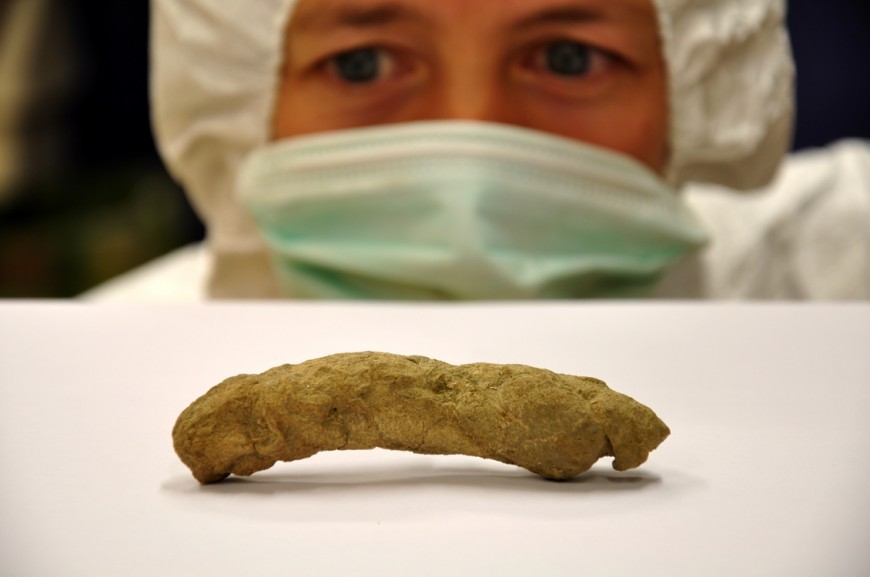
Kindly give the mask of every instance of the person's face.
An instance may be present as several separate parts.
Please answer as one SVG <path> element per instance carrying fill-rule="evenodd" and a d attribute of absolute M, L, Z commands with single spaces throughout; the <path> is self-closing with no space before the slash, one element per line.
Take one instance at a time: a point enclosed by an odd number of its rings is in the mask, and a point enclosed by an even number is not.
<path fill-rule="evenodd" d="M 650 0 L 300 0 L 288 29 L 281 82 L 273 129 L 275 139 L 316 132 L 410 121 L 444 119 L 481 120 L 516 125 L 565 136 L 628 154 L 659 173 L 666 163 L 668 119 L 666 80 L 655 10 Z"/>

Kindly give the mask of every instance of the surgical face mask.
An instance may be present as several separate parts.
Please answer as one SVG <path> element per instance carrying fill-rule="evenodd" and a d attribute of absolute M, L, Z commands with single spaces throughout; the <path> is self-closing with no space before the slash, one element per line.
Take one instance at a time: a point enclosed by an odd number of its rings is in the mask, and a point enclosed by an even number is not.
<path fill-rule="evenodd" d="M 440 121 L 383 126 L 305 136 L 272 143 L 250 155 L 240 173 L 238 187 L 241 201 L 254 217 L 270 249 L 280 281 L 287 296 L 302 298 L 474 299 L 638 297 L 648 294 L 668 266 L 706 242 L 705 232 L 678 195 L 645 167 L 626 157 L 574 141 L 526 129 L 478 122 Z"/>

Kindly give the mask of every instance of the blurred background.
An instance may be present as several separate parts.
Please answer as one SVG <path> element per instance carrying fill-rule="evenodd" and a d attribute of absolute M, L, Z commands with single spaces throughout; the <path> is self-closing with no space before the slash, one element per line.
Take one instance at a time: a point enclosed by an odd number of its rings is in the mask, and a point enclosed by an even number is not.
<path fill-rule="evenodd" d="M 181 191 L 164 170 L 152 140 L 148 104 L 148 0 L 0 0 L 0 298 L 18 297 L 49 298 L 74 296 L 97 284 L 181 246 L 203 239 L 204 230 Z M 789 0 L 789 21 L 798 69 L 798 119 L 794 149 L 818 147 L 846 137 L 870 138 L 870 3 L 866 0 Z"/>
<path fill-rule="evenodd" d="M 148 28 L 149 6 L 147 0 L 0 0 L 0 297 L 69 297 L 173 249 L 203 238 L 203 230 L 182 193 L 166 173 L 156 153 L 149 121 L 148 98 Z"/>

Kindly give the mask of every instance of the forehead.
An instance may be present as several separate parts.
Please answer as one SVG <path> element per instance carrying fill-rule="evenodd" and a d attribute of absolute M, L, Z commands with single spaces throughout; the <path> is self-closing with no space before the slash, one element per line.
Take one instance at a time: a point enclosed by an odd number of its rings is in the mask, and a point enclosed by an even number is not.
<path fill-rule="evenodd" d="M 513 24 L 534 23 L 538 21 L 582 20 L 645 25 L 654 23 L 655 7 L 652 0 L 299 0 L 293 16 L 293 25 L 297 28 L 321 28 L 339 25 L 355 25 L 360 26 L 382 24 L 390 22 L 415 22 L 425 24 L 431 27 L 461 25 L 495 26 L 506 23 Z"/>

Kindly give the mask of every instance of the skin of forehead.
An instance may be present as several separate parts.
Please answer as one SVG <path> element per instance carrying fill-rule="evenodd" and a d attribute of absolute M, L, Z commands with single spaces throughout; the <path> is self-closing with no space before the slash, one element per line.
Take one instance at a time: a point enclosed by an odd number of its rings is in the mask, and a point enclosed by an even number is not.
<path fill-rule="evenodd" d="M 597 32 L 612 36 L 617 44 L 633 47 L 635 55 L 646 53 L 649 58 L 661 56 L 650 48 L 654 45 L 660 50 L 658 23 L 653 0 L 365 0 L 299 0 L 290 20 L 288 30 L 293 37 L 337 33 L 344 28 L 350 28 L 361 21 L 383 19 L 391 10 L 408 18 L 407 25 L 422 27 L 439 36 L 476 26 L 477 33 L 493 35 L 509 34 L 522 29 L 522 24 L 533 22 L 536 17 L 550 17 L 549 24 L 561 15 L 568 19 L 579 14 L 587 14 L 589 23 L 600 24 Z"/>
<path fill-rule="evenodd" d="M 384 7 L 399 7 L 408 8 L 418 12 L 443 15 L 448 22 L 461 21 L 463 14 L 483 7 L 492 7 L 494 17 L 500 14 L 523 15 L 553 9 L 582 9 L 599 14 L 606 19 L 615 21 L 647 15 L 656 12 L 651 0 L 299 0 L 293 15 L 293 24 L 301 28 L 326 24 L 335 13 L 350 9 L 367 10 Z"/>

